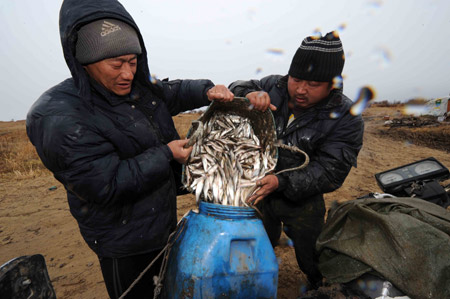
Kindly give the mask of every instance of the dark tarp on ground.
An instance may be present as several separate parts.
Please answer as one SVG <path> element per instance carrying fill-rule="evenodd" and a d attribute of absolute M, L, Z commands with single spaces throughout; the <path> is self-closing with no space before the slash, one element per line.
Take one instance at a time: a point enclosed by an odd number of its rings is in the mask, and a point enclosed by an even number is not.
<path fill-rule="evenodd" d="M 450 212 L 439 206 L 421 199 L 409 198 L 389 198 L 381 199 L 367 198 L 345 202 L 330 210 L 326 224 L 316 244 L 320 257 L 318 267 L 329 283 L 345 283 L 357 278 L 365 273 L 380 274 L 409 296 L 413 298 L 450 298 Z"/>

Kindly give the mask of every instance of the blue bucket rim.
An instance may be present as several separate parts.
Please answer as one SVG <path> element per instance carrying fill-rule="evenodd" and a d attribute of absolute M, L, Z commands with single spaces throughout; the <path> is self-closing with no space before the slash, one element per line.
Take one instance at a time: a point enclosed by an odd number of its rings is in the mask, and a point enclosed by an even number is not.
<path fill-rule="evenodd" d="M 256 212 L 254 208 L 248 207 L 233 206 L 229 205 L 224 205 L 200 201 L 199 204 L 199 210 L 201 214 L 205 214 L 222 218 L 236 219 L 255 218 L 256 216 Z"/>

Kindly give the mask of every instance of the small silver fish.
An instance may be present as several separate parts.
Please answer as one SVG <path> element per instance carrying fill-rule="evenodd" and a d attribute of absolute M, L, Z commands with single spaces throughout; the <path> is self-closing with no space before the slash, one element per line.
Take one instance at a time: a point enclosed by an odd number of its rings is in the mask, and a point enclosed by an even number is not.
<path fill-rule="evenodd" d="M 192 151 L 185 168 L 185 178 L 183 183 L 190 192 L 195 191 L 197 203 L 201 200 L 226 205 L 247 206 L 246 200 L 254 193 L 257 180 L 274 170 L 276 161 L 270 153 L 270 147 L 261 148 L 259 139 L 254 133 L 249 119 L 238 115 L 220 112 L 213 115 L 208 121 L 196 123 L 195 136 L 191 138 L 196 140 Z"/>

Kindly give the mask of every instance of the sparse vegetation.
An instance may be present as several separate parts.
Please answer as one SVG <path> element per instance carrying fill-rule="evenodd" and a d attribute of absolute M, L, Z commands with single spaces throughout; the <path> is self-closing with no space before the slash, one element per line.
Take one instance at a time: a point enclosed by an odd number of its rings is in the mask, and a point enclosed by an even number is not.
<path fill-rule="evenodd" d="M 412 98 L 414 99 L 409 99 L 409 100 L 405 102 L 405 104 L 410 105 L 424 105 L 430 100 L 423 98 Z"/>
<path fill-rule="evenodd" d="M 426 115 L 411 117 L 405 108 L 408 105 L 419 105 L 421 99 L 414 99 L 404 103 L 390 103 L 386 101 L 372 103 L 369 109 L 363 112 L 363 116 L 380 120 L 377 131 L 378 135 L 384 138 L 388 138 L 393 140 L 402 141 L 445 151 L 450 152 L 450 117 L 443 122 L 438 122 L 436 116 Z M 391 125 L 383 125 L 382 119 L 391 121 Z M 403 125 L 398 125 L 400 123 Z"/>
<path fill-rule="evenodd" d="M 79 232 L 79 227 L 71 215 L 67 200 L 66 190 L 41 163 L 26 135 L 24 120 L 16 122 L 0 122 L 0 205 L 0 265 L 17 256 L 41 253 L 45 258 L 51 280 L 58 299 L 75 298 L 103 298 L 107 296 L 97 256 L 89 249 Z M 358 167 L 352 169 L 342 187 L 335 191 L 324 195 L 327 210 L 335 201 L 344 202 L 372 192 L 381 192 L 373 174 L 432 156 L 439 160 L 445 166 L 450 167 L 450 155 L 445 151 L 420 146 L 417 140 L 423 137 L 431 146 L 439 141 L 450 140 L 450 126 L 445 127 L 445 122 L 435 127 L 412 128 L 406 127 L 389 128 L 384 126 L 385 120 L 404 116 L 402 107 L 386 107 L 372 106 L 363 112 L 365 123 L 364 143 L 358 158 Z M 306 281 L 296 262 L 294 249 L 288 244 L 287 239 L 282 239 L 282 244 L 274 249 L 279 263 L 278 291 L 277 298 L 282 299 L 294 298 L 298 296 L 299 286 Z M 174 117 L 174 123 L 182 139 L 186 136 L 192 121 L 200 117 L 201 113 L 189 113 Z M 177 214 L 179 220 L 190 210 L 197 208 L 194 195 L 188 194 L 177 197 Z M 411 136 L 395 136 L 401 129 L 417 135 Z M 380 130 L 387 131 L 380 134 Z"/>
<path fill-rule="evenodd" d="M 18 179 L 31 178 L 44 174 L 50 173 L 41 162 L 36 152 L 34 147 L 30 142 L 26 134 L 25 121 L 0 122 L 0 178 L 9 177 L 13 177 Z M 448 151 L 450 147 L 450 125 L 447 123 L 440 126 L 417 128 L 381 128 L 379 132 L 381 135 L 399 140 L 413 140 L 419 144 L 430 147 Z M 197 119 L 201 116 L 201 112 L 175 116 L 174 121 L 181 138 L 185 138 L 193 120 Z M 405 105 L 397 102 L 392 103 L 385 101 L 372 103 L 371 107 L 385 107 L 392 108 L 397 107 L 399 108 Z"/>
<path fill-rule="evenodd" d="M 398 101 L 394 102 L 386 101 L 388 100 L 384 100 L 382 101 L 378 101 L 371 103 L 371 107 L 400 107 L 404 105 L 402 103 Z"/>
<path fill-rule="evenodd" d="M 23 178 L 31 178 L 48 172 L 40 160 L 36 152 L 34 147 L 29 140 L 26 134 L 25 121 L 18 121 L 16 122 L 0 122 L 0 177 L 8 177 L 12 176 L 18 179 Z"/>
<path fill-rule="evenodd" d="M 0 178 L 9 177 L 13 177 L 17 179 L 32 178 L 40 175 L 44 173 L 48 174 L 49 172 L 42 163 L 36 152 L 34 147 L 29 140 L 26 133 L 25 121 L 0 122 Z M 187 115 L 179 116 L 174 117 L 176 127 L 179 133 L 181 138 L 185 138 L 188 131 L 191 125 L 191 121 L 200 117 L 201 113 L 192 113 Z"/>
<path fill-rule="evenodd" d="M 179 134 L 181 139 L 185 138 L 191 126 L 191 122 L 194 120 L 198 119 L 202 115 L 201 111 L 200 113 L 187 113 L 182 115 L 178 115 L 172 118 L 174 119 L 175 126 Z"/>
<path fill-rule="evenodd" d="M 387 137 L 391 139 L 400 140 L 407 142 L 413 142 L 416 144 L 445 151 L 450 152 L 450 123 L 443 123 L 440 125 L 417 127 L 384 127 L 380 128 L 379 132 L 381 136 Z"/>
<path fill-rule="evenodd" d="M 402 107 L 406 105 L 425 105 L 428 101 L 428 99 L 422 98 L 414 98 L 404 101 L 387 101 L 389 100 L 376 101 L 372 103 L 371 104 L 372 107 Z"/>

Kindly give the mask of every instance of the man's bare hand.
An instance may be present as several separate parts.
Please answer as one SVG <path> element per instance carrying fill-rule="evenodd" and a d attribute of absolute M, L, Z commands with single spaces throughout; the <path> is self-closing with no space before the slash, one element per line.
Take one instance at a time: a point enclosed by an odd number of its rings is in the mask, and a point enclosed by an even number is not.
<path fill-rule="evenodd" d="M 216 100 L 220 102 L 229 102 L 233 100 L 234 96 L 234 95 L 226 86 L 222 85 L 216 85 L 207 91 L 207 96 L 210 101 Z"/>
<path fill-rule="evenodd" d="M 192 147 L 184 148 L 184 147 L 190 139 L 185 139 L 183 140 L 176 140 L 172 141 L 167 144 L 171 151 L 175 160 L 184 165 L 187 161 L 193 148 Z"/>
<path fill-rule="evenodd" d="M 263 91 L 255 91 L 247 94 L 246 97 L 251 103 L 254 107 L 254 108 L 258 110 L 263 111 L 267 110 L 268 108 L 273 111 L 277 109 L 270 101 L 270 97 L 268 93 Z"/>
<path fill-rule="evenodd" d="M 260 180 L 256 182 L 258 188 L 256 192 L 251 196 L 247 199 L 247 203 L 254 205 L 255 205 L 277 189 L 279 185 L 278 178 L 274 175 L 266 175 L 265 177 Z"/>

